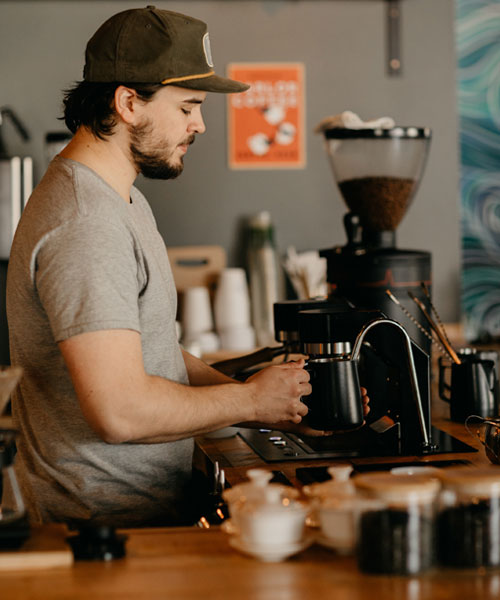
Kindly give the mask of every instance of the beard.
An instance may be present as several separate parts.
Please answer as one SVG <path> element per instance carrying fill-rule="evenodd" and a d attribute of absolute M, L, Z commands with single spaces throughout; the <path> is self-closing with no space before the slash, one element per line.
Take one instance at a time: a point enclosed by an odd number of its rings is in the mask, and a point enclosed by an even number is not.
<path fill-rule="evenodd" d="M 182 155 L 176 165 L 169 162 L 169 158 L 174 152 L 177 146 L 173 146 L 163 141 L 155 142 L 153 131 L 153 127 L 151 121 L 146 119 L 141 123 L 136 126 L 132 125 L 129 127 L 130 139 L 130 154 L 137 172 L 148 178 L 166 180 L 176 178 L 182 173 L 184 167 Z M 193 143 L 195 138 L 194 133 L 185 140 L 180 143 L 187 145 Z"/>

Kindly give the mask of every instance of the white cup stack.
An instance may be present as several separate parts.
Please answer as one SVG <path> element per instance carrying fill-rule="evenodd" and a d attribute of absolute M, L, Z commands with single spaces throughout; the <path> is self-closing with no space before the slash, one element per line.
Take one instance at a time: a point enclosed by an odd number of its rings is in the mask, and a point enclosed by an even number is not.
<path fill-rule="evenodd" d="M 220 338 L 221 346 L 224 350 L 247 351 L 255 348 L 255 333 L 251 323 L 250 300 L 245 271 L 241 268 L 226 268 L 221 272 L 214 298 L 214 313 L 216 330 Z"/>
<path fill-rule="evenodd" d="M 185 348 L 190 352 L 190 348 L 199 348 L 202 353 L 215 352 L 219 347 L 219 340 L 214 331 L 214 324 L 210 299 L 208 288 L 201 286 L 187 288 L 184 292 L 182 302 L 182 341 Z M 199 354 L 195 350 L 194 354 Z"/>

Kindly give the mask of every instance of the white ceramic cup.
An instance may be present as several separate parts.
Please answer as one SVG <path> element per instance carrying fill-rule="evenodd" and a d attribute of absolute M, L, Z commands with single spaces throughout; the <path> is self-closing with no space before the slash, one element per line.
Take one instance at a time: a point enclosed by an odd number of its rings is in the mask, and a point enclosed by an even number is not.
<path fill-rule="evenodd" d="M 223 330 L 249 326 L 251 322 L 250 309 L 250 300 L 248 286 L 244 269 L 240 268 L 226 268 L 221 272 L 216 289 L 214 300 L 214 313 L 216 329 L 219 333 Z"/>
<path fill-rule="evenodd" d="M 318 512 L 320 529 L 323 536 L 330 546 L 342 554 L 347 554 L 354 551 L 356 538 L 355 529 L 355 516 L 353 500 L 347 501 L 337 503 L 333 503 L 320 507 Z"/>
<path fill-rule="evenodd" d="M 182 302 L 182 324 L 183 336 L 186 340 L 198 337 L 202 333 L 213 331 L 213 319 L 210 298 L 208 288 L 201 286 L 187 288 L 184 292 Z"/>
<path fill-rule="evenodd" d="M 268 547 L 296 544 L 302 540 L 305 529 L 306 510 L 264 510 L 257 510 L 254 514 L 242 512 L 239 519 L 240 536 L 243 543 L 252 546 Z"/>

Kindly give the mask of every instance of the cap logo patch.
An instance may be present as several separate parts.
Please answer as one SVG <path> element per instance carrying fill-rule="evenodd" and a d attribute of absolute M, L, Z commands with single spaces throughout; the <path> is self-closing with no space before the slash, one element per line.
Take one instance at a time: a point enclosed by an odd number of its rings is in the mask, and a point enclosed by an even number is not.
<path fill-rule="evenodd" d="M 208 32 L 204 34 L 203 39 L 203 47 L 206 60 L 207 64 L 211 67 L 213 67 L 214 66 L 212 58 L 210 42 L 209 36 Z"/>

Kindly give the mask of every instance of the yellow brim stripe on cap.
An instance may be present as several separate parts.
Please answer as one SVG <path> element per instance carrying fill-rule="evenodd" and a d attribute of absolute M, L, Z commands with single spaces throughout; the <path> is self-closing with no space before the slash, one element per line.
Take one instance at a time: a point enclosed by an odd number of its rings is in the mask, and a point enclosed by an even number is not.
<path fill-rule="evenodd" d="M 165 85 L 167 84 L 196 79 L 199 79 L 209 77 L 215 74 L 215 73 L 212 69 L 211 71 L 201 74 L 187 76 L 181 77 L 172 78 L 161 81 L 161 84 Z"/>

